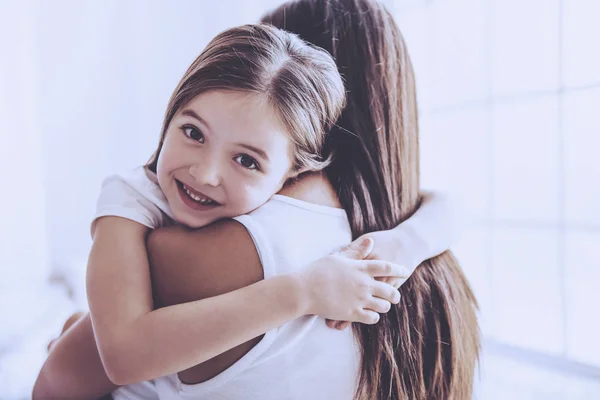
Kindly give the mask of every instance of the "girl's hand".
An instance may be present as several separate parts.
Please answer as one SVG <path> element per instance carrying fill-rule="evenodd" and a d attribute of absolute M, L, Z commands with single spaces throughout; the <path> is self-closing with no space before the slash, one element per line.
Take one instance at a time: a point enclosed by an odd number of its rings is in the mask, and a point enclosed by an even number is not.
<path fill-rule="evenodd" d="M 369 238 L 374 242 L 374 246 L 366 258 L 369 260 L 403 260 L 406 256 L 402 251 L 403 248 L 398 234 L 392 234 L 388 231 L 382 231 L 378 232 L 372 232 L 359 237 L 353 244 Z M 414 268 L 403 266 L 403 276 L 392 276 L 378 277 L 377 280 L 384 282 L 394 287 L 399 298 L 398 290 L 414 270 Z M 340 320 L 328 319 L 326 322 L 329 327 L 340 330 L 346 329 L 352 323 L 347 320 Z"/>
<path fill-rule="evenodd" d="M 373 239 L 375 244 L 367 259 L 372 260 L 384 260 L 402 265 L 408 276 L 398 277 L 390 276 L 379 279 L 393 286 L 398 290 L 414 270 L 418 266 L 419 262 L 407 258 L 410 254 L 405 250 L 406 243 L 411 243 L 409 235 L 401 235 L 397 230 L 392 233 L 391 231 L 382 231 L 367 233 L 356 240 L 367 238 Z M 402 236 L 407 236 L 403 241 Z"/>
<path fill-rule="evenodd" d="M 348 246 L 337 252 L 316 261 L 299 273 L 300 281 L 307 300 L 307 314 L 314 314 L 328 319 L 374 324 L 379 321 L 379 313 L 385 313 L 391 308 L 391 304 L 397 304 L 400 299 L 399 292 L 391 285 L 379 280 L 386 277 L 407 278 L 409 274 L 404 268 L 389 262 L 377 260 L 365 260 L 373 249 L 374 241 L 368 237 L 363 237 L 356 240 Z"/>

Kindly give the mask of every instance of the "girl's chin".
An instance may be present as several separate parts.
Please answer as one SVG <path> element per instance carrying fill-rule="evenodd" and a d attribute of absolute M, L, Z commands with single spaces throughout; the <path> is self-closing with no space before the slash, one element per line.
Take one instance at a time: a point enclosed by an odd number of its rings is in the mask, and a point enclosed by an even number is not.
<path fill-rule="evenodd" d="M 188 213 L 182 212 L 174 213 L 174 216 L 177 222 L 189 228 L 194 229 L 202 228 L 214 222 L 221 218 L 210 217 L 212 218 L 200 218 L 197 216 L 193 216 Z"/>

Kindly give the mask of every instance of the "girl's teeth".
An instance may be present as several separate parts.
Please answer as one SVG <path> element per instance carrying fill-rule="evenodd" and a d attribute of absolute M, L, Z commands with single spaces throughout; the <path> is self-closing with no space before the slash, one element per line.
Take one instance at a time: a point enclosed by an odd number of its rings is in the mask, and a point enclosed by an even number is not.
<path fill-rule="evenodd" d="M 206 204 L 205 205 L 213 203 L 214 202 L 210 199 L 201 197 L 196 194 L 191 192 L 188 188 L 188 187 L 184 185 L 184 189 L 188 196 L 194 200 L 202 204 Z"/>

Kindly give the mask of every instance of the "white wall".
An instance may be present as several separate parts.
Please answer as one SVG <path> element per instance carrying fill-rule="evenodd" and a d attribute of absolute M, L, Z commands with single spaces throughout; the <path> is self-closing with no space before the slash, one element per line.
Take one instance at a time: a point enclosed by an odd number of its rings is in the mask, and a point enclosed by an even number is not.
<path fill-rule="evenodd" d="M 216 2 L 190 1 L 167 2 L 163 1 L 87 1 L 63 0 L 49 2 L 37 0 L 35 16 L 39 44 L 41 109 L 40 107 L 46 162 L 45 175 L 50 241 L 50 247 L 53 263 L 61 267 L 86 259 L 89 242 L 89 227 L 101 181 L 109 173 L 142 164 L 149 159 L 157 144 L 164 111 L 172 91 L 188 66 L 213 36 L 220 31 L 237 24 L 254 22 L 276 1 L 249 2 L 227 0 Z"/>
<path fill-rule="evenodd" d="M 37 92 L 35 41 L 32 22 L 28 17 L 31 10 L 31 2 L 23 1 L 10 8 L 6 2 L 0 2 L 0 49 L 3 58 L 0 64 L 0 281 L 0 323 L 4 326 L 0 330 L 0 349 L 32 321 L 16 318 L 20 313 L 36 318 L 38 308 L 37 303 L 43 299 L 35 295 L 48 279 L 50 271 L 46 230 L 46 217 L 44 181 L 45 167 L 41 132 L 39 122 L 35 117 L 39 109 L 39 97 Z M 20 307 L 12 307 L 16 303 Z"/>
<path fill-rule="evenodd" d="M 600 293 L 596 284 L 600 277 L 600 164 L 597 150 L 600 146 L 600 48 L 596 42 L 600 35 L 600 4 L 595 0 L 443 0 L 417 1 L 395 0 L 394 12 L 407 41 L 416 69 L 422 120 L 422 172 L 424 185 L 458 192 L 474 217 L 471 227 L 455 249 L 475 288 L 481 304 L 482 326 L 486 335 L 502 342 L 600 367 L 600 323 L 597 318 Z"/>

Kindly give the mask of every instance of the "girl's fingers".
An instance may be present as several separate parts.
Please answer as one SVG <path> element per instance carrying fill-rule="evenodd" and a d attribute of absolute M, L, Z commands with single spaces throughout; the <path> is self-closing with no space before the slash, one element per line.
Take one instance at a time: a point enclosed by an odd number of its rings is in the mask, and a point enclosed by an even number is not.
<path fill-rule="evenodd" d="M 395 277 L 400 278 L 407 279 L 409 275 L 404 267 L 390 262 L 375 260 L 371 260 L 373 261 L 369 261 L 366 267 L 366 271 L 373 277 Z"/>
<path fill-rule="evenodd" d="M 382 299 L 388 302 L 393 304 L 397 304 L 400 300 L 400 295 L 397 289 L 390 285 L 386 283 L 376 281 L 373 283 L 372 294 L 374 297 Z"/>
<path fill-rule="evenodd" d="M 374 279 L 380 282 L 383 282 L 393 286 L 394 288 L 399 289 L 406 281 L 406 279 L 402 278 L 387 276 L 385 277 L 375 277 Z"/>
<path fill-rule="evenodd" d="M 372 250 L 374 245 L 374 241 L 370 238 L 366 237 L 362 237 L 357 239 L 339 251 L 343 255 L 350 258 L 357 260 L 362 260 L 368 256 Z"/>
<path fill-rule="evenodd" d="M 360 310 L 357 315 L 357 322 L 370 325 L 376 324 L 379 320 L 380 319 L 380 315 L 376 312 L 371 310 L 366 309 Z"/>
<path fill-rule="evenodd" d="M 390 302 L 377 297 L 373 297 L 367 304 L 367 308 L 378 313 L 386 313 L 390 310 L 391 306 Z"/>
<path fill-rule="evenodd" d="M 406 280 L 401 278 L 389 278 L 387 282 L 388 284 L 392 285 L 395 289 L 399 289 Z"/>
<path fill-rule="evenodd" d="M 352 323 L 345 321 L 340 321 L 336 324 L 335 328 L 342 331 L 346 329 Z"/>
<path fill-rule="evenodd" d="M 396 278 L 394 278 L 389 276 L 384 276 L 382 277 L 374 277 L 374 279 L 380 282 L 385 282 L 383 283 L 391 284 L 392 280 Z"/>
<path fill-rule="evenodd" d="M 333 329 L 337 329 L 337 325 L 338 321 L 329 319 L 326 319 L 326 324 L 328 327 Z"/>

